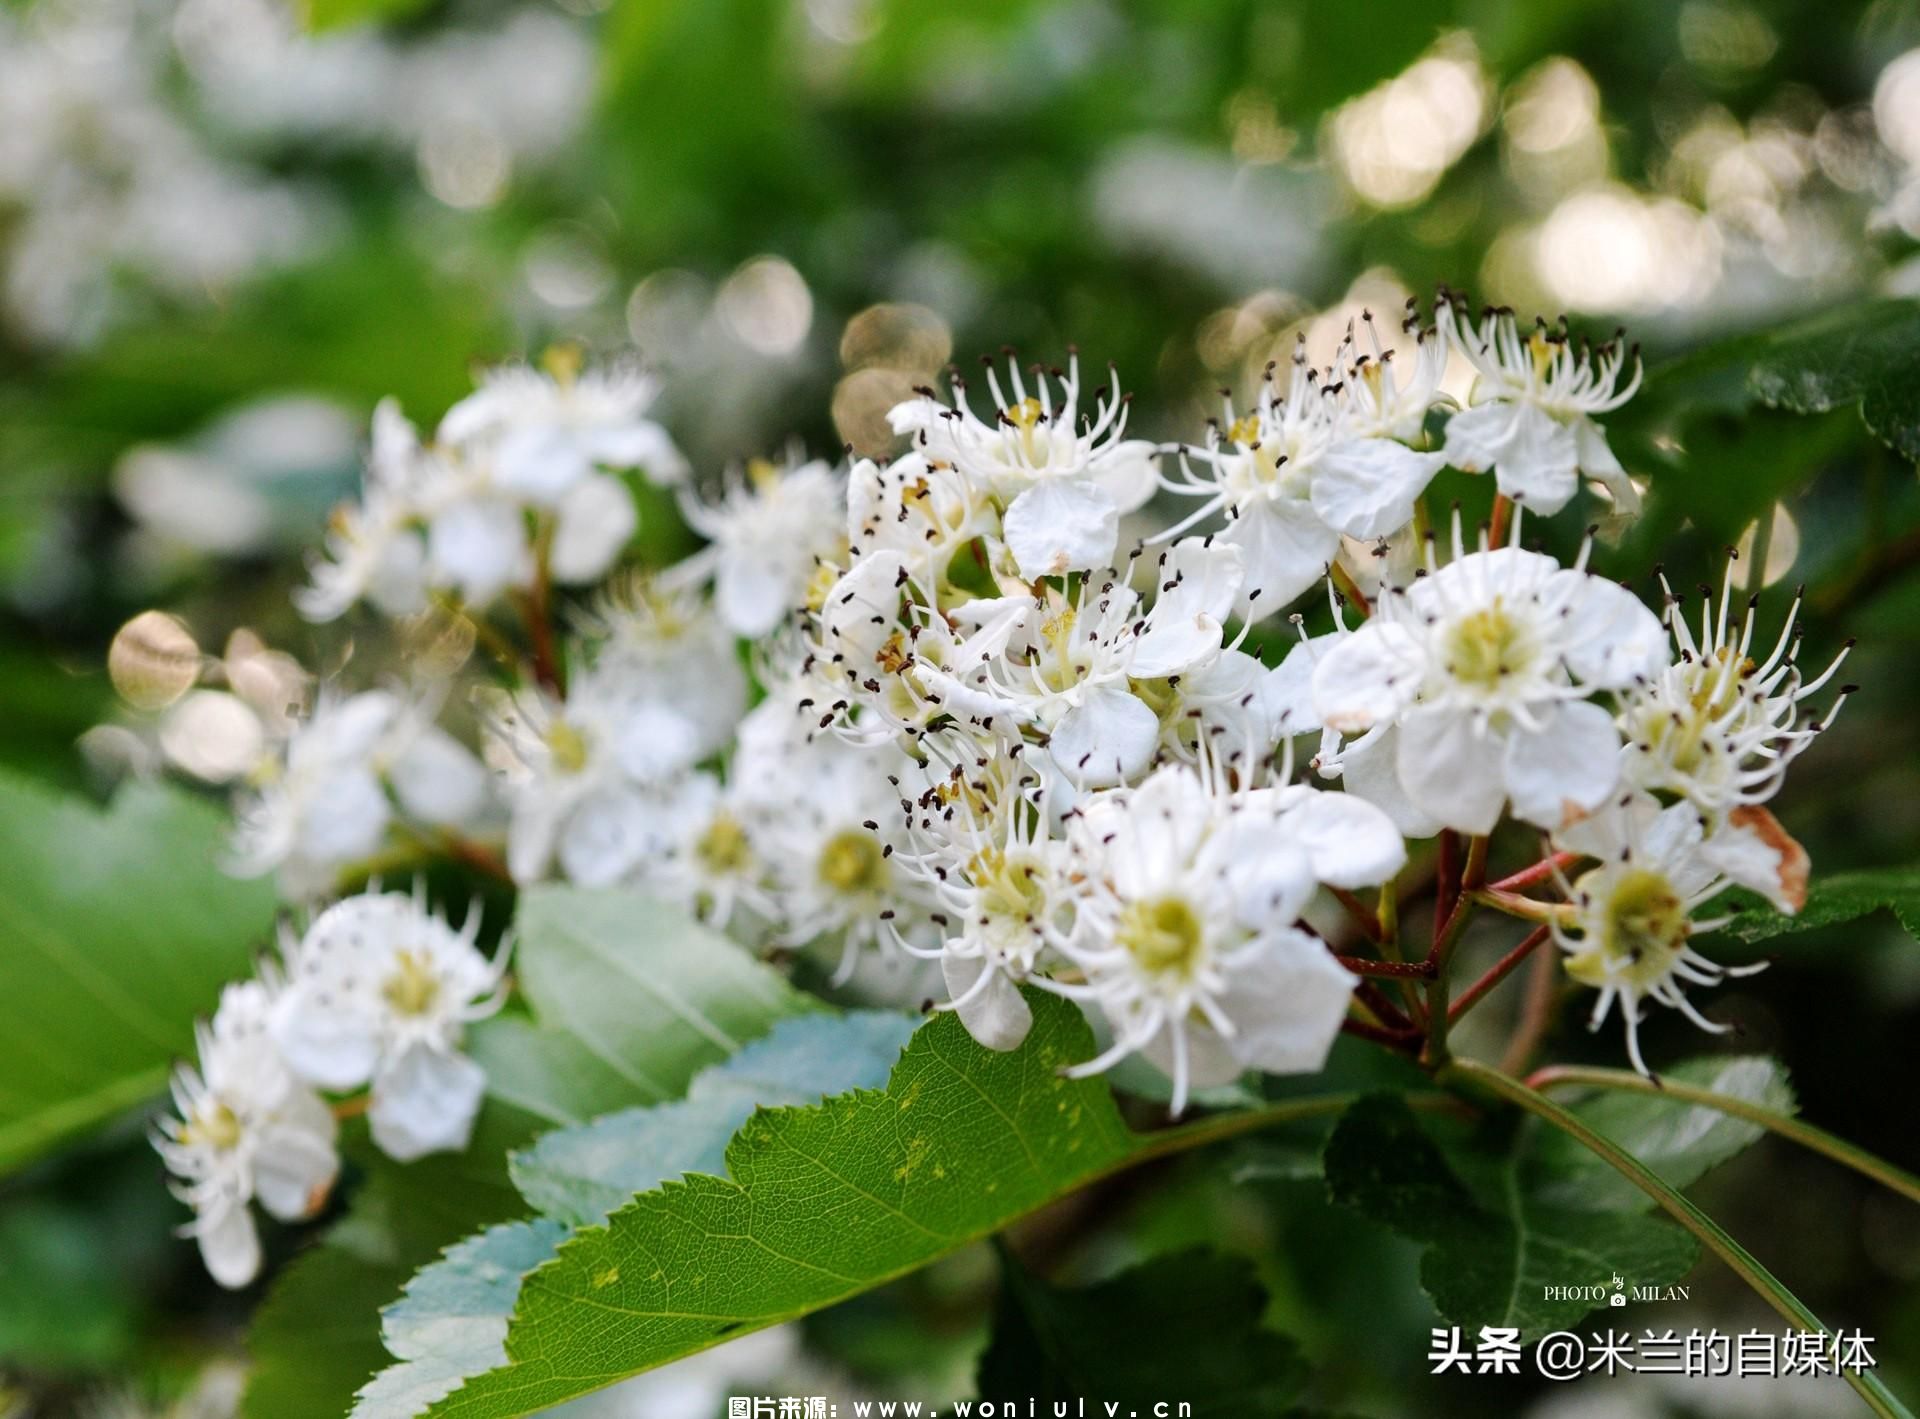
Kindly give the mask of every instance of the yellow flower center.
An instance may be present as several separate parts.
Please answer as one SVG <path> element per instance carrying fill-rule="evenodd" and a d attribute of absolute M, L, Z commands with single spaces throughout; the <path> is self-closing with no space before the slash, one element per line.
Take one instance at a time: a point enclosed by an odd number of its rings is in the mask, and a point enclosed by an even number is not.
<path fill-rule="evenodd" d="M 1115 940 L 1129 952 L 1142 967 L 1155 974 L 1191 977 L 1198 967 L 1204 944 L 1204 930 L 1199 916 L 1184 898 L 1167 897 L 1131 903 L 1122 913 L 1116 927 Z"/>
<path fill-rule="evenodd" d="M 715 816 L 695 844 L 695 853 L 703 865 L 711 872 L 721 874 L 738 872 L 750 863 L 751 853 L 748 837 L 738 822 L 730 813 L 722 812 Z"/>
<path fill-rule="evenodd" d="M 231 1149 L 239 1142 L 242 1132 L 240 1121 L 226 1104 L 216 1102 L 209 1111 L 198 1114 L 179 1128 L 177 1136 L 180 1143 L 189 1146 L 200 1142 L 221 1150 Z"/>
<path fill-rule="evenodd" d="M 394 970 L 383 983 L 382 996 L 399 1014 L 415 1016 L 425 1014 L 433 1005 L 439 993 L 440 983 L 425 954 L 403 949 L 396 953 Z"/>
<path fill-rule="evenodd" d="M 831 838 L 821 852 L 817 866 L 821 880 L 836 891 L 849 894 L 880 892 L 886 884 L 886 868 L 881 846 L 871 833 L 855 830 L 844 830 Z"/>
<path fill-rule="evenodd" d="M 988 914 L 1025 921 L 1037 916 L 1044 907 L 1044 900 L 1033 864 L 1022 856 L 1009 857 L 1003 849 L 989 847 L 983 850 L 968 863 L 968 877 L 981 893 L 981 905 Z"/>
<path fill-rule="evenodd" d="M 580 345 L 570 342 L 563 342 L 548 346 L 540 357 L 541 368 L 562 387 L 572 385 L 577 379 L 584 365 L 584 351 Z"/>
<path fill-rule="evenodd" d="M 588 759 L 588 744 L 583 735 L 564 719 L 555 718 L 547 730 L 545 740 L 555 767 L 566 773 L 577 773 L 585 769 Z"/>
<path fill-rule="evenodd" d="M 1532 647 L 1523 625 L 1507 614 L 1497 597 L 1491 606 L 1462 617 L 1451 630 L 1447 644 L 1447 669 L 1454 678 L 1467 684 L 1489 689 L 1497 687 L 1503 679 L 1524 669 L 1532 658 Z"/>
<path fill-rule="evenodd" d="M 1604 906 L 1596 941 L 1567 960 L 1569 975 L 1594 987 L 1624 979 L 1643 989 L 1665 977 L 1688 939 L 1691 926 L 1684 901 L 1665 874 L 1649 869 L 1632 869 L 1618 877 Z M 1588 882 L 1599 874 L 1588 874 Z"/>

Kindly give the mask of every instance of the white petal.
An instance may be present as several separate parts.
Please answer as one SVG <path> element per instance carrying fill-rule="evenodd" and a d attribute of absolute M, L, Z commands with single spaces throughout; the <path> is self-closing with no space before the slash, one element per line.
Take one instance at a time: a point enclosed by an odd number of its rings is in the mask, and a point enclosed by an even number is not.
<path fill-rule="evenodd" d="M 1232 1083 L 1245 1072 L 1246 1067 L 1230 1045 L 1202 1020 L 1190 1017 L 1183 1032 L 1187 1058 L 1186 1079 L 1188 1090 L 1209 1088 Z M 1164 1028 L 1141 1047 L 1140 1053 L 1170 1078 L 1175 1077 L 1173 1031 Z"/>
<path fill-rule="evenodd" d="M 385 615 L 396 618 L 414 614 L 426 606 L 426 577 L 427 549 L 424 539 L 414 530 L 401 530 L 393 533 L 387 540 L 369 576 L 365 591 L 366 599 Z"/>
<path fill-rule="evenodd" d="M 1513 438 L 1495 467 L 1498 490 L 1535 513 L 1552 514 L 1564 508 L 1578 488 L 1578 451 L 1573 429 L 1531 405 L 1520 405 L 1516 413 Z"/>
<path fill-rule="evenodd" d="M 1015 1049 L 1024 1041 L 1033 1023 L 1030 1007 L 1012 980 L 977 956 L 959 956 L 950 952 L 942 957 L 942 970 L 951 999 L 958 1000 L 974 986 L 983 970 L 993 970 L 997 978 L 955 1009 L 974 1040 L 988 1049 L 1005 1052 Z"/>
<path fill-rule="evenodd" d="M 485 1070 L 464 1055 L 415 1045 L 380 1071 L 373 1084 L 369 1118 L 373 1140 L 391 1158 L 404 1162 L 432 1153 L 465 1149 L 485 1088 Z"/>
<path fill-rule="evenodd" d="M 542 792 L 525 795 L 515 801 L 508 832 L 508 864 L 510 874 L 517 885 L 526 886 L 544 879 L 551 863 L 560 827 L 571 803 Z"/>
<path fill-rule="evenodd" d="M 548 562 L 553 576 L 561 584 L 576 585 L 597 581 L 612 567 L 638 526 L 638 516 L 630 490 L 618 478 L 598 473 L 579 482 L 559 501 Z"/>
<path fill-rule="evenodd" d="M 1743 806 L 1733 810 L 1727 823 L 1701 846 L 1701 854 L 1712 867 L 1735 882 L 1765 896 L 1780 912 L 1793 915 L 1805 905 L 1809 865 L 1808 855 L 1765 807 Z"/>
<path fill-rule="evenodd" d="M 1620 688 L 1657 674 L 1668 664 L 1669 636 L 1656 615 L 1637 597 L 1613 581 L 1570 570 L 1555 573 L 1548 595 L 1566 595 L 1568 612 L 1562 623 L 1563 655 L 1570 669 L 1585 683 L 1600 688 Z"/>
<path fill-rule="evenodd" d="M 409 815 L 424 822 L 444 826 L 458 826 L 470 822 L 485 804 L 488 783 L 486 771 L 474 753 L 438 727 L 428 727 L 389 768 L 388 777 L 401 804 Z"/>
<path fill-rule="evenodd" d="M 1256 932 L 1290 924 L 1297 919 L 1317 887 L 1314 870 L 1305 844 L 1275 821 L 1261 821 L 1251 813 L 1230 820 L 1207 845 L 1210 859 L 1217 850 L 1224 865 L 1223 874 L 1232 891 L 1236 916 L 1242 925 Z"/>
<path fill-rule="evenodd" d="M 1133 512 L 1149 501 L 1158 488 L 1159 476 L 1157 446 L 1149 440 L 1129 440 L 1116 445 L 1089 468 L 1087 477 L 1107 494 L 1120 514 Z"/>
<path fill-rule="evenodd" d="M 1109 686 L 1091 690 L 1080 704 L 1067 712 L 1051 733 L 1051 755 L 1068 778 L 1084 786 L 1119 783 L 1143 771 L 1153 757 L 1159 734 L 1159 718 L 1145 703 L 1123 689 Z"/>
<path fill-rule="evenodd" d="M 1405 864 L 1407 855 L 1401 834 L 1385 811 L 1355 794 L 1308 790 L 1287 808 L 1282 823 L 1306 849 L 1315 877 L 1328 885 L 1350 889 L 1388 882 Z"/>
<path fill-rule="evenodd" d="M 1515 437 L 1519 410 L 1517 405 L 1504 401 L 1492 401 L 1453 413 L 1446 426 L 1443 456 L 1448 464 L 1465 472 L 1484 472 L 1500 461 Z"/>
<path fill-rule="evenodd" d="M 568 880 L 580 886 L 601 887 L 615 884 L 656 848 L 653 804 L 636 789 L 617 787 L 600 790 L 576 806 L 559 833 L 557 847 L 558 863 Z"/>
<path fill-rule="evenodd" d="M 653 784 L 672 776 L 693 765 L 701 738 L 698 727 L 679 709 L 657 702 L 643 702 L 628 710 L 613 747 L 615 758 L 624 772 L 637 783 Z"/>
<path fill-rule="evenodd" d="M 1395 717 L 1414 700 L 1426 672 L 1426 651 L 1417 637 L 1402 624 L 1372 620 L 1322 652 L 1312 671 L 1312 699 L 1319 722 L 1344 732 L 1359 732 Z"/>
<path fill-rule="evenodd" d="M 260 1271 L 261 1249 L 253 1217 L 244 1203 L 220 1202 L 215 1211 L 199 1218 L 193 1226 L 204 1264 L 214 1280 L 226 1289 L 239 1289 L 250 1283 Z"/>
<path fill-rule="evenodd" d="M 1544 717 L 1538 732 L 1514 725 L 1505 752 L 1504 779 L 1517 816 L 1543 827 L 1554 829 L 1595 808 L 1613 791 L 1619 780 L 1620 737 L 1611 715 L 1599 706 L 1585 701 L 1566 703 Z"/>
<path fill-rule="evenodd" d="M 267 1212 L 283 1221 L 300 1221 L 315 1215 L 324 1204 L 338 1171 L 339 1159 L 330 1139 L 301 1128 L 271 1127 L 263 1131 L 255 1159 L 255 1194 Z"/>
<path fill-rule="evenodd" d="M 795 585 L 782 566 L 756 556 L 735 555 L 723 557 L 715 580 L 715 604 L 728 628 L 740 636 L 752 638 L 762 637 L 779 625 L 795 607 L 804 588 Z"/>
<path fill-rule="evenodd" d="M 1497 820 L 1506 797 L 1500 738 L 1492 733 L 1476 735 L 1471 712 L 1429 707 L 1413 709 L 1401 723 L 1395 760 L 1399 779 L 1413 805 L 1448 827 L 1474 834 L 1488 833 Z"/>
<path fill-rule="evenodd" d="M 1384 813 L 1403 836 L 1410 838 L 1431 837 L 1445 826 L 1435 817 L 1416 806 L 1406 792 L 1399 779 L 1397 756 L 1399 730 L 1390 726 L 1367 739 L 1345 749 L 1340 757 L 1342 781 L 1349 793 L 1370 802 Z"/>
<path fill-rule="evenodd" d="M 1334 960 L 1324 943 L 1295 929 L 1272 934 L 1237 964 L 1231 974 L 1226 1004 L 1237 1033 L 1228 1044 L 1246 1065 L 1269 1073 L 1290 1074 L 1315 1072 L 1321 1069 L 1339 1031 L 1356 979 Z"/>
<path fill-rule="evenodd" d="M 352 1089 L 368 1082 L 379 1058 L 381 1032 L 379 1019 L 360 1001 L 340 998 L 329 991 L 326 1003 L 297 985 L 275 1003 L 269 1030 L 287 1066 L 305 1081 L 325 1089 Z"/>
<path fill-rule="evenodd" d="M 689 462 L 660 425 L 644 420 L 630 425 L 596 432 L 587 438 L 587 447 L 594 461 L 608 468 L 621 469 L 640 468 L 649 483 L 661 487 L 672 486 L 684 481 L 690 470 Z"/>
<path fill-rule="evenodd" d="M 1618 529 L 1638 518 L 1642 509 L 1640 494 L 1607 443 L 1604 432 L 1592 419 L 1583 417 L 1575 421 L 1574 428 L 1580 469 L 1583 474 L 1605 487 L 1611 496 L 1613 509 L 1607 520 L 1608 525 Z"/>
<path fill-rule="evenodd" d="M 336 771 L 312 787 L 300 809 L 295 849 L 298 854 L 320 864 L 336 866 L 371 856 L 382 844 L 391 815 L 390 804 L 373 770 L 359 765 Z"/>
<path fill-rule="evenodd" d="M 500 489 L 537 504 L 551 506 L 593 471 L 590 458 L 573 430 L 555 424 L 534 424 L 511 428 L 502 436 L 494 457 L 494 484 Z"/>
<path fill-rule="evenodd" d="M 1030 581 L 1045 576 L 1106 566 L 1113 558 L 1118 536 L 1118 510 L 1111 496 L 1090 481 L 1051 477 L 1020 494 L 1007 509 L 1003 524 L 1005 540 L 1014 556 L 1021 576 Z"/>
<path fill-rule="evenodd" d="M 1391 439 L 1352 439 L 1332 447 L 1315 463 L 1310 496 L 1319 518 L 1348 536 L 1370 540 L 1389 535 L 1412 521 L 1415 503 L 1447 459 L 1442 454 L 1417 452 Z"/>
<path fill-rule="evenodd" d="M 437 578 L 454 586 L 469 606 L 482 607 L 507 586 L 525 580 L 528 562 L 526 531 L 521 509 L 510 503 L 492 500 L 462 499 L 436 514 L 429 525 L 428 556 Z"/>
<path fill-rule="evenodd" d="M 1248 505 L 1219 537 L 1239 547 L 1244 554 L 1245 578 L 1238 609 L 1245 620 L 1254 621 L 1279 612 L 1324 576 L 1339 549 L 1339 533 L 1321 520 L 1308 503 L 1293 500 L 1261 501 Z"/>

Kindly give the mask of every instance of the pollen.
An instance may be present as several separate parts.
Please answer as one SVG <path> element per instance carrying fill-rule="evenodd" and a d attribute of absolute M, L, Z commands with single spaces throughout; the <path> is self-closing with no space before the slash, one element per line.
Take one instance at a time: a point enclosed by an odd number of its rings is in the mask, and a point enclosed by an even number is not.
<path fill-rule="evenodd" d="M 848 894 L 881 892 L 887 884 L 888 870 L 880 844 L 870 833 L 850 829 L 834 834 L 820 853 L 818 867 L 821 881 L 836 891 Z"/>
<path fill-rule="evenodd" d="M 382 996 L 395 1011 L 403 1015 L 416 1016 L 425 1014 L 433 1007 L 440 990 L 439 978 L 423 953 L 404 949 L 395 953 L 395 969 L 382 984 Z"/>
<path fill-rule="evenodd" d="M 1687 942 L 1691 926 L 1683 898 L 1664 873 L 1637 867 L 1618 876 L 1602 906 L 1598 928 L 1589 946 L 1567 960 L 1568 973 L 1578 981 L 1598 987 L 1625 980 L 1644 990 L 1667 976 Z"/>
<path fill-rule="evenodd" d="M 1467 684 L 1488 689 L 1496 688 L 1503 680 L 1525 669 L 1532 659 L 1532 644 L 1523 624 L 1510 616 L 1497 598 L 1492 605 L 1463 616 L 1453 627 L 1447 639 L 1447 666 L 1454 678 Z"/>

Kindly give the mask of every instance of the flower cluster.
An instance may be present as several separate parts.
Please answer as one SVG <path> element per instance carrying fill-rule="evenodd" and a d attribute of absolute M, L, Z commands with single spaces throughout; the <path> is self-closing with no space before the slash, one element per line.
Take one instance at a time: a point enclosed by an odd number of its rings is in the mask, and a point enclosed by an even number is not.
<path fill-rule="evenodd" d="M 464 1027 L 500 1004 L 503 964 L 407 894 L 332 895 L 382 872 L 447 856 L 521 887 L 545 880 L 644 889 L 777 960 L 812 951 L 842 987 L 951 1008 L 985 1047 L 1015 1049 L 1030 1029 L 1029 988 L 1084 1006 L 1101 1041 L 1084 1074 L 1138 1055 L 1165 1073 L 1171 1110 L 1244 1072 L 1312 1073 L 1344 1028 L 1418 1054 L 1427 1013 L 1364 977 L 1433 978 L 1464 908 L 1487 905 L 1538 924 L 1603 1020 L 1619 1005 L 1636 1067 L 1644 1005 L 1661 1002 L 1716 1030 L 1684 993 L 1736 973 L 1698 950 L 1713 899 L 1735 885 L 1797 910 L 1809 864 L 1765 805 L 1824 722 L 1801 714 L 1836 672 L 1801 675 L 1794 613 L 1763 656 L 1752 610 L 1731 620 L 1732 580 L 1693 617 L 1669 589 L 1660 613 L 1589 569 L 1591 534 L 1568 565 L 1521 542 L 1590 479 L 1618 519 L 1640 498 L 1593 419 L 1631 396 L 1640 374 L 1629 352 L 1491 311 L 1476 326 L 1445 296 L 1431 325 L 1412 307 L 1395 342 L 1365 317 L 1321 369 L 1302 352 L 1191 445 L 1136 439 L 1116 377 L 1086 392 L 1077 356 L 1055 368 L 988 365 L 984 411 L 957 373 L 891 411 L 903 448 L 886 460 L 750 462 L 704 491 L 646 410 L 653 386 L 630 365 L 587 371 L 572 354 L 491 373 L 424 441 L 390 404 L 377 411 L 363 497 L 341 513 L 299 607 L 322 620 L 362 603 L 413 628 L 437 615 L 467 639 L 377 689 L 322 688 L 311 708 L 278 716 L 238 800 L 235 860 L 318 912 L 256 981 L 231 988 L 178 1090 L 181 1122 L 161 1137 L 216 1277 L 237 1285 L 258 1265 L 248 1202 L 290 1219 L 317 1208 L 336 1169 L 331 1114 L 318 1093 L 364 1089 L 373 1142 L 398 1160 L 465 1146 L 486 1080 L 461 1047 Z M 1511 817 L 1545 841 L 1542 863 L 1502 884 L 1445 875 L 1428 962 L 1344 954 L 1356 918 L 1384 938 L 1410 861 L 1485 860 L 1487 836 Z M 637 524 L 632 471 L 667 485 L 704 547 L 673 567 L 618 566 Z M 1498 531 L 1435 537 L 1426 494 L 1443 468 L 1494 472 Z M 1327 606 L 1271 621 L 1324 583 Z M 487 681 L 453 693 L 467 662 Z"/>
<path fill-rule="evenodd" d="M 368 1111 L 374 1143 L 397 1160 L 465 1148 L 481 1100 L 485 1074 L 460 1049 L 464 1025 L 496 1009 L 502 1000 L 504 959 L 488 960 L 475 946 L 480 916 L 470 910 L 463 930 L 454 930 L 417 895 L 372 892 L 342 901 L 316 916 L 302 934 L 284 933 L 279 960 L 263 962 L 255 979 L 227 986 L 213 1019 L 198 1034 L 199 1068 L 180 1067 L 173 1088 L 178 1119 L 156 1129 L 155 1143 L 196 1215 L 185 1231 L 196 1238 L 211 1275 L 224 1286 L 244 1287 L 260 1269 L 261 1248 L 249 1204 L 255 1201 L 280 1221 L 308 1219 L 323 1206 L 339 1168 L 335 1115 L 319 1093 L 371 1086 Z"/>

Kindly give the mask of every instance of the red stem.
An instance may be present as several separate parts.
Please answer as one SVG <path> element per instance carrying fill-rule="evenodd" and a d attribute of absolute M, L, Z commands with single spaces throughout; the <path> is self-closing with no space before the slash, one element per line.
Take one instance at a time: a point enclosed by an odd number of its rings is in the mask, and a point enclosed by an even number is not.
<path fill-rule="evenodd" d="M 1549 927 L 1541 925 L 1528 934 L 1521 942 L 1478 979 L 1465 989 L 1449 1008 L 1449 1021 L 1456 1020 L 1496 986 L 1549 937 Z"/>
<path fill-rule="evenodd" d="M 1538 862 L 1490 885 L 1490 890 L 1514 892 L 1550 879 L 1557 870 L 1562 870 L 1580 860 L 1580 854 L 1568 852 L 1559 852 L 1550 855 Z"/>
<path fill-rule="evenodd" d="M 1417 1055 L 1422 1039 L 1418 1032 L 1384 1028 L 1350 1018 L 1342 1021 L 1341 1026 L 1342 1031 L 1401 1052 Z"/>
<path fill-rule="evenodd" d="M 1406 979 L 1429 979 L 1436 971 L 1431 961 L 1405 962 L 1380 961 L 1336 953 L 1336 959 L 1356 975 Z"/>

